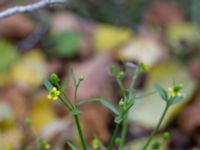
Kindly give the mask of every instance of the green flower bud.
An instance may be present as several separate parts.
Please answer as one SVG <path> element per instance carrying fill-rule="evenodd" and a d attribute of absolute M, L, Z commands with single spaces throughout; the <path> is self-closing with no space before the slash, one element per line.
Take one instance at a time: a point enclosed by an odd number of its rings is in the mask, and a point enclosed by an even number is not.
<path fill-rule="evenodd" d="M 83 81 L 84 80 L 84 76 L 82 74 L 79 78 L 80 81 Z"/>
<path fill-rule="evenodd" d="M 32 125 L 32 120 L 30 118 L 26 118 L 25 121 L 25 125 L 30 126 Z"/>
<path fill-rule="evenodd" d="M 120 145 L 122 141 L 121 138 L 116 138 L 115 143 L 116 145 Z"/>
<path fill-rule="evenodd" d="M 119 103 L 119 107 L 122 108 L 123 108 L 124 104 L 124 101 L 121 99 Z"/>
<path fill-rule="evenodd" d="M 159 141 L 155 141 L 157 142 L 153 143 L 152 148 L 154 150 L 159 150 L 160 149 L 161 143 Z"/>
<path fill-rule="evenodd" d="M 53 73 L 54 74 L 51 74 L 50 80 L 53 85 L 54 83 L 54 85 L 58 83 L 60 79 L 59 79 L 57 74 Z"/>
<path fill-rule="evenodd" d="M 120 80 L 123 80 L 125 76 L 125 73 L 122 71 L 120 71 L 117 76 Z"/>
<path fill-rule="evenodd" d="M 170 136 L 169 132 L 164 132 L 162 136 L 165 141 L 169 140 Z"/>

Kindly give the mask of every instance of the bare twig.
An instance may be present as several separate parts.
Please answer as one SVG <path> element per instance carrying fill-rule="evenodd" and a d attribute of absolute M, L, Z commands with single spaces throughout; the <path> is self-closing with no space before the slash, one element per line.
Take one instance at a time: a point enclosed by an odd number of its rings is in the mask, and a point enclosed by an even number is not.
<path fill-rule="evenodd" d="M 0 12 L 0 19 L 4 19 L 2 18 L 8 17 L 12 15 L 20 13 L 31 12 L 37 10 L 41 8 L 43 8 L 49 5 L 56 4 L 60 4 L 65 3 L 68 1 L 66 0 L 39 0 L 41 1 L 31 4 L 30 4 L 23 6 L 16 6 L 8 9 L 4 11 Z"/>

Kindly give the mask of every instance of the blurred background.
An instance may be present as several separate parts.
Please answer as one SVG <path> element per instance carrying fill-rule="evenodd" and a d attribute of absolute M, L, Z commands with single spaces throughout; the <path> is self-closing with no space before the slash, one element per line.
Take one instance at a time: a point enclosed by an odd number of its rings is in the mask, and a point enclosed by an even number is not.
<path fill-rule="evenodd" d="M 43 81 L 49 78 L 51 73 L 57 73 L 62 81 L 69 78 L 69 65 L 73 66 L 76 76 L 84 75 L 85 79 L 80 86 L 78 93 L 78 100 L 94 97 L 102 97 L 117 106 L 121 96 L 117 85 L 109 70 L 111 64 L 115 64 L 122 69 L 125 62 L 138 63 L 142 62 L 150 65 L 150 71 L 142 75 L 136 85 L 136 94 L 138 98 L 130 112 L 128 132 L 126 140 L 127 147 L 137 150 L 155 126 L 164 108 L 164 103 L 155 92 L 154 84 L 158 83 L 166 88 L 176 83 L 183 83 L 185 96 L 184 100 L 170 109 L 162 125 L 161 131 L 170 131 L 170 140 L 162 144 L 161 150 L 186 150 L 200 147 L 200 56 L 200 0 L 194 0 L 83 0 L 68 0 L 67 5 L 54 5 L 31 13 L 14 15 L 0 21 L 0 150 L 35 150 L 35 140 L 32 130 L 50 144 L 52 150 L 66 150 L 71 149 L 66 145 L 68 140 L 77 145 L 80 143 L 73 120 L 63 105 L 56 101 L 47 100 L 48 94 L 43 85 Z M 114 126 L 113 121 L 114 114 L 99 104 L 94 103 L 82 106 L 80 119 L 84 134 L 89 147 L 91 147 L 91 141 L 95 135 L 101 139 L 104 144 L 108 144 Z M 36 0 L 0 0 L 0 10 L 2 11 L 9 7 L 37 2 Z M 32 128 L 26 127 L 23 121 L 27 118 L 31 118 L 33 124 Z M 70 81 L 66 91 L 71 97 L 73 92 L 73 86 Z M 127 75 L 124 82 L 128 86 L 130 79 L 130 75 Z M 158 133 L 155 140 L 162 141 L 161 135 Z"/>

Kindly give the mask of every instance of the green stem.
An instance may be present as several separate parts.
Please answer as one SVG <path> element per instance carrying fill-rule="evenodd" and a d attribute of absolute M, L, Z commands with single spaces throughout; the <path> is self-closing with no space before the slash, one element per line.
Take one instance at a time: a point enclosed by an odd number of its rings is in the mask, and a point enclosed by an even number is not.
<path fill-rule="evenodd" d="M 77 94 L 78 88 L 80 84 L 81 81 L 79 80 L 77 84 L 75 85 L 74 94 L 74 104 L 76 104 L 77 98 Z"/>
<path fill-rule="evenodd" d="M 83 150 L 87 150 L 87 148 L 85 140 L 83 136 L 83 135 L 80 124 L 79 120 L 78 115 L 74 115 L 74 117 L 77 128 L 81 141 L 83 149 Z"/>
<path fill-rule="evenodd" d="M 64 92 L 61 94 L 63 94 L 69 104 L 69 106 L 70 104 L 72 108 L 74 106 L 72 105 L 70 97 Z M 56 86 L 59 88 L 57 89 L 61 89 L 61 86 L 57 83 Z"/>
<path fill-rule="evenodd" d="M 72 109 L 64 99 L 61 98 L 63 97 L 59 96 L 59 98 L 64 105 L 69 109 L 70 112 Z"/>
<path fill-rule="evenodd" d="M 136 81 L 140 74 L 139 70 L 137 68 L 133 74 L 131 82 L 128 90 L 130 92 L 128 94 L 129 98 L 133 96 L 133 92 L 135 84 Z"/>
<path fill-rule="evenodd" d="M 122 127 L 122 131 L 121 140 L 119 147 L 119 150 L 123 150 L 124 143 L 126 138 L 128 125 L 128 112 L 127 112 L 123 121 Z"/>
<path fill-rule="evenodd" d="M 152 132 L 147 141 L 143 147 L 142 150 L 146 150 L 153 138 L 158 131 L 163 120 L 166 114 L 169 107 L 169 106 L 167 103 L 166 106 L 160 119 L 157 125 Z"/>
<path fill-rule="evenodd" d="M 119 128 L 119 125 L 121 124 L 118 123 L 117 122 L 112 136 L 111 141 L 108 147 L 108 150 L 112 150 L 113 146 L 115 143 L 115 142 Z"/>

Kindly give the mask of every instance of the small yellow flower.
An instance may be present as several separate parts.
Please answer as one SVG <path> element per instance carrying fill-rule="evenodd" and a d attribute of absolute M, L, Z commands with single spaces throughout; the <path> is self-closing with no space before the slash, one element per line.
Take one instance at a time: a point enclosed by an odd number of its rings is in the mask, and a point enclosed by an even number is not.
<path fill-rule="evenodd" d="M 45 149 L 50 149 L 51 146 L 47 143 L 45 143 L 44 146 Z"/>
<path fill-rule="evenodd" d="M 57 100 L 60 95 L 60 91 L 56 89 L 58 88 L 54 87 L 53 87 L 51 91 L 50 91 L 48 95 L 48 99 Z"/>
<path fill-rule="evenodd" d="M 140 65 L 142 71 L 144 72 L 148 72 L 150 69 L 149 65 L 142 63 Z"/>
<path fill-rule="evenodd" d="M 181 84 L 177 85 L 173 86 L 175 87 L 169 87 L 168 90 L 169 91 L 171 96 L 174 97 L 178 96 L 182 96 L 181 92 L 180 92 L 183 87 L 183 85 Z"/>
<path fill-rule="evenodd" d="M 94 149 L 98 149 L 99 147 L 99 140 L 96 138 L 95 137 L 92 141 L 92 146 Z"/>

